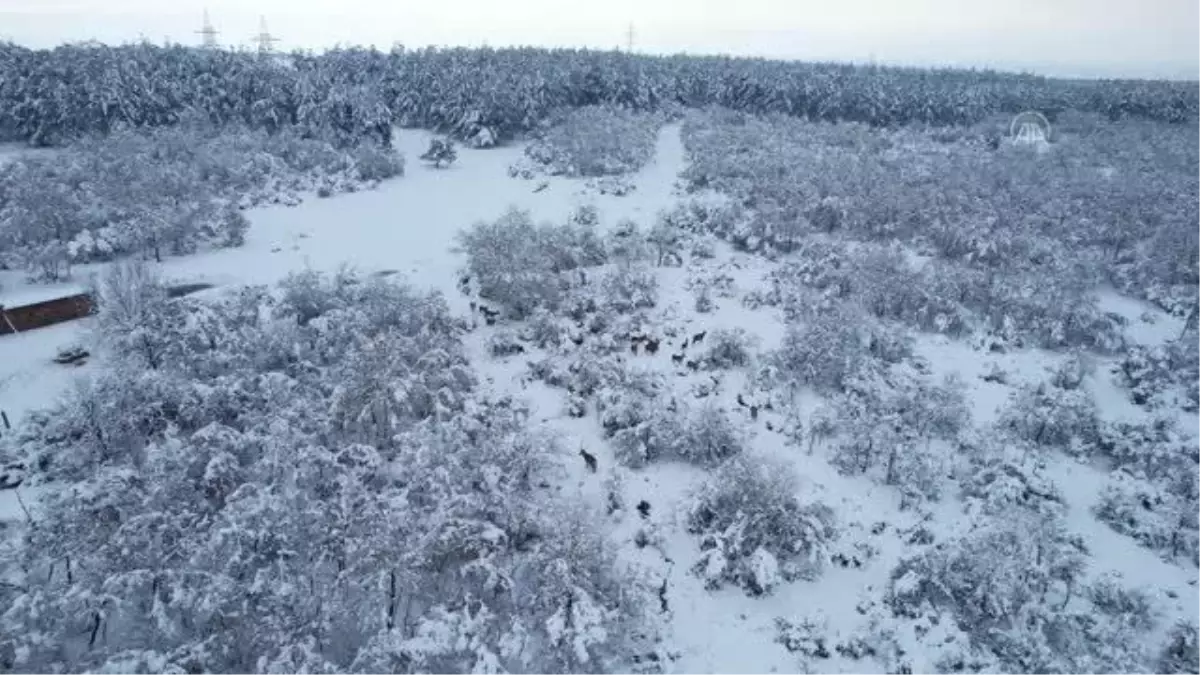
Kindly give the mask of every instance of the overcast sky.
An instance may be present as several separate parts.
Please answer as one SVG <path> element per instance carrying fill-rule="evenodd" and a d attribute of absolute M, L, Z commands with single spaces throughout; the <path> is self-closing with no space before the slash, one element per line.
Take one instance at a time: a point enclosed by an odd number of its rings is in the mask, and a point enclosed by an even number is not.
<path fill-rule="evenodd" d="M 263 14 L 280 47 L 321 49 L 338 44 L 375 45 L 385 50 L 398 41 L 410 47 L 437 45 L 523 45 L 625 47 L 627 26 L 634 24 L 634 50 L 655 53 L 687 51 L 804 59 L 932 65 L 986 66 L 1068 76 L 1159 77 L 1196 80 L 1200 75 L 1200 3 L 1196 0 L 415 0 L 0 0 L 0 38 L 39 47 L 90 39 L 113 43 L 140 39 L 195 43 L 205 7 L 224 44 L 249 44 Z"/>

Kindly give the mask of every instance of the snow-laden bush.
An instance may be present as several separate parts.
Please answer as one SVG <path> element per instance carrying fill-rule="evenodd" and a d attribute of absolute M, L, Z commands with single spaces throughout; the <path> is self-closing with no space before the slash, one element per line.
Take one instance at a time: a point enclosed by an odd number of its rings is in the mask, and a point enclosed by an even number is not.
<path fill-rule="evenodd" d="M 916 376 L 900 373 L 886 374 L 863 372 L 849 379 L 842 394 L 835 395 L 824 413 L 809 432 L 833 442 L 831 461 L 840 471 L 850 474 L 870 473 L 886 484 L 897 486 L 907 498 L 939 499 L 946 470 L 946 458 L 943 447 L 933 443 L 953 440 L 968 426 L 970 418 L 962 382 L 953 376 L 935 384 L 928 383 Z"/>
<path fill-rule="evenodd" d="M 524 318 L 540 308 L 553 312 L 559 309 L 574 282 L 572 273 L 580 268 L 605 263 L 605 252 L 596 234 L 594 221 L 575 218 L 563 225 L 535 225 L 529 212 L 515 209 L 509 210 L 493 222 L 480 222 L 457 235 L 460 248 L 467 258 L 467 269 L 481 297 L 501 304 L 514 319 Z"/>
<path fill-rule="evenodd" d="M 1016 508 L 1025 509 L 1046 517 L 1064 515 L 1066 510 L 1065 500 L 1057 485 L 1041 473 L 1041 467 L 1033 463 L 1000 458 L 994 458 L 977 465 L 970 474 L 963 479 L 961 486 L 961 496 L 968 509 L 977 509 L 987 515 L 1002 516 Z"/>
<path fill-rule="evenodd" d="M 652 261 L 656 266 L 675 265 L 683 265 L 683 250 L 687 237 L 685 232 L 664 219 L 659 218 L 646 234 L 646 241 L 653 250 Z"/>
<path fill-rule="evenodd" d="M 617 461 L 626 466 L 637 467 L 657 461 L 683 461 L 704 466 L 712 466 L 743 451 L 745 440 L 723 409 L 707 405 L 693 411 L 668 395 L 666 385 L 660 376 L 648 372 L 620 369 L 610 374 L 596 396 L 600 422 L 606 437 L 611 437 Z"/>
<path fill-rule="evenodd" d="M 1181 621 L 1171 628 L 1166 645 L 1163 648 L 1156 666 L 1157 672 L 1174 674 L 1193 673 L 1200 672 L 1200 632 L 1195 624 Z"/>
<path fill-rule="evenodd" d="M 1200 500 L 1194 468 L 1189 474 L 1177 476 L 1175 485 L 1164 487 L 1121 471 L 1115 472 L 1092 509 L 1096 517 L 1117 532 L 1131 537 L 1143 546 L 1156 551 L 1173 560 L 1182 556 L 1194 565 L 1200 565 Z"/>
<path fill-rule="evenodd" d="M 714 466 L 741 453 L 745 445 L 744 433 L 730 418 L 725 410 L 711 403 L 700 407 L 689 415 L 683 423 L 682 434 L 675 439 L 675 454 L 684 461 L 703 466 Z"/>
<path fill-rule="evenodd" d="M 652 269 L 641 265 L 621 263 L 607 271 L 601 282 L 601 299 L 605 307 L 622 314 L 654 307 L 658 301 L 658 278 Z"/>
<path fill-rule="evenodd" d="M 756 339 L 742 328 L 735 328 L 729 329 L 719 328 L 711 331 L 706 340 L 708 346 L 700 360 L 705 367 L 715 369 L 724 369 L 748 367 L 752 362 Z"/>
<path fill-rule="evenodd" d="M 177 351 L 176 346 L 183 314 L 180 304 L 169 299 L 166 287 L 148 265 L 138 260 L 126 260 L 112 264 L 99 276 L 94 293 L 97 317 L 98 338 L 120 359 L 132 359 L 138 366 L 156 370 L 165 365 Z"/>
<path fill-rule="evenodd" d="M 1152 629 L 1156 623 L 1154 603 L 1146 590 L 1134 587 L 1127 587 L 1122 584 L 1119 575 L 1109 574 L 1102 576 L 1086 588 L 1088 598 L 1097 612 L 1117 619 L 1122 623 L 1137 631 L 1144 631 Z"/>
<path fill-rule="evenodd" d="M 494 357 L 500 358 L 526 352 L 525 348 L 516 332 L 506 329 L 502 329 L 495 332 L 488 340 L 487 346 L 489 354 Z"/>
<path fill-rule="evenodd" d="M 605 433 L 610 436 L 623 429 L 635 427 L 649 419 L 663 407 L 663 403 L 659 399 L 666 387 L 660 375 L 651 372 L 628 369 L 621 369 L 616 371 L 597 394 L 597 404 L 600 415 L 600 421 Z"/>
<path fill-rule="evenodd" d="M 1045 383 L 1021 387 L 1013 394 L 1012 399 L 1001 415 L 999 422 L 1001 428 L 1013 434 L 1017 438 L 1040 447 L 1064 449 L 1077 454 L 1091 452 L 1099 436 L 1099 422 L 1094 401 L 1088 392 L 1080 389 L 1067 390 Z"/>
<path fill-rule="evenodd" d="M 1129 389 L 1131 400 L 1136 404 L 1153 408 L 1168 404 L 1175 403 L 1194 413 L 1200 400 L 1200 377 L 1196 377 L 1200 369 L 1200 343 L 1193 332 L 1178 340 L 1173 340 L 1161 346 L 1148 347 L 1140 345 L 1130 345 L 1118 366 L 1118 374 L 1123 385 Z M 1181 388 L 1183 396 L 1170 396 L 1178 393 Z"/>
<path fill-rule="evenodd" d="M 1100 427 L 1097 447 L 1100 454 L 1112 462 L 1114 468 L 1121 468 L 1132 474 L 1166 485 L 1180 476 L 1195 472 L 1200 459 L 1194 440 L 1182 433 L 1174 419 L 1169 417 L 1154 418 L 1148 423 L 1133 424 L 1124 422 L 1106 423 Z"/>
<path fill-rule="evenodd" d="M 561 320 L 544 308 L 535 310 L 527 322 L 522 332 L 521 337 L 531 342 L 536 346 L 543 349 L 560 346 L 565 338 L 566 330 Z"/>
<path fill-rule="evenodd" d="M 668 461 L 678 457 L 680 447 L 687 432 L 686 421 L 678 412 L 665 408 L 661 397 L 644 401 L 650 407 L 643 419 L 634 424 L 616 430 L 612 435 L 612 443 L 616 460 L 625 467 L 636 468 L 660 461 Z"/>
<path fill-rule="evenodd" d="M 703 285 L 697 288 L 694 295 L 694 302 L 693 307 L 696 312 L 702 314 L 708 314 L 715 310 L 715 303 L 709 286 Z"/>
<path fill-rule="evenodd" d="M 837 536 L 833 510 L 822 503 L 803 504 L 798 497 L 798 483 L 790 468 L 782 463 L 742 455 L 725 462 L 709 481 L 702 486 L 688 512 L 687 523 L 689 532 L 700 537 L 701 556 L 691 570 L 703 579 L 709 588 L 718 588 L 727 583 L 737 585 L 753 595 L 768 594 L 781 582 L 816 578 L 823 569 L 830 544 Z"/>
<path fill-rule="evenodd" d="M 1030 513 L 1012 512 L 1005 517 L 988 520 L 967 535 L 901 561 L 893 571 L 886 601 L 897 617 L 914 618 L 948 612 L 971 639 L 972 647 L 998 659 L 1002 670 L 1026 672 L 1092 672 L 1098 668 L 1138 669 L 1146 656 L 1139 649 L 1146 632 L 1119 617 L 1097 620 L 1104 612 L 1093 606 L 1088 594 L 1076 592 L 1085 570 L 1088 552 L 1078 537 L 1067 534 L 1060 520 Z M 1082 608 L 1067 609 L 1073 598 L 1087 601 Z"/>
<path fill-rule="evenodd" d="M 871 308 L 926 330 L 959 332 L 975 323 L 1042 346 L 1114 350 L 1122 344 L 1119 327 L 1097 307 L 1091 290 L 1104 281 L 1174 311 L 1194 303 L 1197 236 L 1181 224 L 1194 220 L 1197 205 L 1180 197 L 1194 191 L 1194 160 L 1168 150 L 1167 136 L 1129 125 L 1108 125 L 1104 131 L 1150 143 L 1162 157 L 1153 161 L 1150 154 L 1119 152 L 1119 162 L 1099 134 L 1058 149 L 1070 157 L 1047 171 L 1031 171 L 1028 155 L 1014 148 L 981 149 L 976 143 L 958 140 L 948 146 L 926 133 L 908 129 L 883 132 L 849 124 L 826 126 L 783 117 L 747 118 L 733 122 L 716 112 L 692 114 L 682 130 L 690 161 L 684 176 L 693 190 L 719 190 L 747 213 L 724 237 L 739 247 L 762 252 L 802 250 L 815 235 L 844 233 L 871 248 L 903 245 L 935 254 L 912 269 L 888 265 L 876 270 L 888 277 Z M 1126 166 L 1117 183 L 1099 175 L 1082 177 L 1074 162 Z M 1137 237 L 1123 223 L 1140 222 Z M 851 258 L 867 263 L 861 249 Z M 907 277 L 913 284 L 892 283 Z M 870 274 L 858 280 L 872 284 Z"/>
<path fill-rule="evenodd" d="M 441 168 L 451 165 L 457 158 L 457 153 L 454 147 L 453 141 L 446 139 L 438 139 L 436 138 L 431 140 L 430 145 L 426 151 L 419 157 L 424 161 L 428 162 L 436 168 Z"/>
<path fill-rule="evenodd" d="M 846 306 L 838 305 L 828 310 L 813 312 L 799 322 L 788 325 L 782 344 L 773 359 L 782 375 L 796 385 L 811 387 L 819 392 L 830 393 L 844 390 L 847 380 L 863 368 L 870 357 L 863 331 L 864 318 Z"/>
<path fill-rule="evenodd" d="M 606 106 L 587 106 L 568 110 L 548 121 L 547 126 L 526 149 L 527 156 L 543 166 L 552 175 L 595 177 L 622 174 L 638 170 L 653 156 L 660 119 L 656 116 L 632 112 L 618 107 Z"/>

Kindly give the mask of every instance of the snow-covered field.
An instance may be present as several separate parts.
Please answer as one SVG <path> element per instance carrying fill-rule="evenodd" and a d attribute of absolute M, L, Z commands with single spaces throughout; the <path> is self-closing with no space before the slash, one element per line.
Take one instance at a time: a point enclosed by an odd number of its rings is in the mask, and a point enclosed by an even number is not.
<path fill-rule="evenodd" d="M 742 423 L 749 438 L 748 453 L 776 458 L 795 468 L 805 501 L 823 501 L 835 509 L 842 534 L 833 551 L 852 557 L 862 550 L 874 551 L 858 568 L 831 565 L 818 580 L 783 583 L 770 595 L 756 598 L 733 586 L 708 591 L 702 578 L 688 571 L 700 555 L 697 537 L 687 532 L 683 517 L 692 493 L 706 480 L 707 470 L 667 461 L 638 469 L 620 468 L 594 414 L 578 419 L 566 415 L 566 392 L 527 379 L 526 362 L 538 354 L 492 358 L 486 346 L 499 327 L 480 325 L 468 338 L 469 354 L 490 388 L 528 400 L 534 423 L 558 432 L 567 450 L 586 448 L 597 457 L 598 471 L 590 473 L 575 455 L 563 461 L 570 473 L 560 489 L 579 493 L 630 569 L 664 586 L 665 649 L 678 657 L 666 667 L 671 672 L 851 672 L 897 668 L 897 661 L 881 656 L 857 661 L 836 653 L 827 659 L 806 662 L 777 642 L 776 618 L 817 620 L 830 645 L 866 630 L 884 614 L 880 607 L 896 562 L 914 551 L 908 540 L 916 528 L 926 528 L 938 542 L 959 534 L 970 522 L 957 495 L 951 493 L 927 510 L 902 509 L 900 492 L 863 476 L 844 477 L 818 452 L 794 445 L 784 434 L 785 418 L 771 410 L 752 416 L 735 399 L 747 386 L 745 373 L 724 371 L 710 396 Z M 530 210 L 535 219 L 561 223 L 580 205 L 595 204 L 606 228 L 628 218 L 645 227 L 682 197 L 675 183 L 686 159 L 677 124 L 661 129 L 654 160 L 630 179 L 637 189 L 625 196 L 600 195 L 581 180 L 554 177 L 532 180 L 509 178 L 506 169 L 522 155 L 519 145 L 485 150 L 461 149 L 458 162 L 442 170 L 411 162 L 404 177 L 386 181 L 374 189 L 322 199 L 311 196 L 300 205 L 257 208 L 247 212 L 252 226 L 242 247 L 168 259 L 157 267 L 171 280 L 215 283 L 211 295 L 238 284 L 271 284 L 300 269 L 331 271 L 348 264 L 366 272 L 395 270 L 417 285 L 442 291 L 455 312 L 467 316 L 469 299 L 456 289 L 464 256 L 452 251 L 457 233 L 476 222 L 493 219 L 511 205 Z M 670 359 L 680 338 L 724 328 L 742 328 L 757 337 L 759 352 L 778 347 L 786 325 L 779 307 L 746 308 L 738 298 L 763 287 L 773 263 L 717 244 L 713 259 L 693 259 L 681 268 L 656 268 L 661 294 L 650 325 L 676 333 L 656 354 L 627 355 L 629 367 L 662 373 L 680 399 L 694 398 L 693 387 L 711 377 L 708 372 L 689 372 Z M 1109 477 L 1103 469 L 1062 456 L 1047 464 L 1044 474 L 1062 490 L 1067 528 L 1091 551 L 1084 581 L 1119 573 L 1124 585 L 1147 588 L 1161 621 L 1156 646 L 1176 620 L 1198 621 L 1196 566 L 1171 563 L 1096 519 L 1091 510 Z M 974 425 L 993 422 L 1018 386 L 1043 382 L 1067 356 L 1030 348 L 989 354 L 947 337 L 920 335 L 915 349 L 931 366 L 930 378 L 957 373 L 967 385 Z M 96 368 L 103 355 L 77 370 L 50 362 L 59 347 L 85 338 L 86 321 L 0 338 L 0 408 L 14 419 L 51 403 L 74 377 Z M 1179 334 L 1183 322 L 1136 301 L 1108 292 L 1104 308 L 1128 318 L 1127 337 L 1142 344 L 1155 345 Z M 1145 421 L 1147 412 L 1132 403 L 1111 372 L 1112 361 L 1100 358 L 1082 386 L 1099 405 L 1102 420 Z M 76 269 L 74 284 L 27 287 L 16 272 L 4 273 L 0 302 L 8 305 L 78 289 L 95 266 Z M 937 630 L 919 636 L 910 628 L 895 635 L 913 672 L 932 671 Z M 713 312 L 697 314 L 687 279 L 719 273 L 732 278 L 731 291 L 716 297 Z M 414 159 L 430 142 L 426 132 L 399 130 L 396 146 Z M 606 484 L 618 472 L 623 509 L 606 514 Z M 23 517 L 11 491 L 0 491 L 0 515 L 9 520 Z M 995 363 L 1010 375 L 1004 384 L 982 379 Z M 1197 417 L 1179 412 L 1182 427 L 1196 434 Z M 642 548 L 634 543 L 639 529 L 648 532 L 653 544 Z M 644 500 L 651 506 L 644 518 L 632 506 Z"/>

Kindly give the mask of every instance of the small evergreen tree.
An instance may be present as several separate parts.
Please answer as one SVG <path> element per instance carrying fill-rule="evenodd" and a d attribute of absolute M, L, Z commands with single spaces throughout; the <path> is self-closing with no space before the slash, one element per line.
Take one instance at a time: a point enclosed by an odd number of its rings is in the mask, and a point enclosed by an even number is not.
<path fill-rule="evenodd" d="M 442 168 L 451 164 L 456 160 L 457 156 L 456 151 L 451 141 L 447 139 L 433 139 L 427 151 L 421 155 L 421 159 L 431 163 L 438 168 Z"/>

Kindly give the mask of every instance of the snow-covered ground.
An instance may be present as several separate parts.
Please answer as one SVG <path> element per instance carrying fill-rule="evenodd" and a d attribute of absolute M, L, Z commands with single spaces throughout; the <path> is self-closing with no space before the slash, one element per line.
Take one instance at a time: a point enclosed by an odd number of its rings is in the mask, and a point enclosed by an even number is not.
<path fill-rule="evenodd" d="M 523 155 L 519 145 L 483 150 L 462 149 L 458 162 L 443 170 L 429 167 L 414 159 L 428 146 L 432 134 L 422 131 L 399 131 L 396 146 L 410 161 L 405 177 L 382 183 L 377 189 L 320 199 L 311 194 L 300 206 L 271 206 L 248 211 L 251 227 L 244 246 L 167 259 L 157 267 L 166 279 L 217 284 L 273 284 L 291 272 L 306 269 L 332 271 L 347 264 L 366 272 L 395 269 L 419 285 L 442 290 L 452 305 L 465 312 L 467 300 L 454 290 L 461 257 L 450 252 L 457 232 L 480 220 L 493 219 L 511 205 L 530 210 L 536 219 L 560 222 L 576 207 L 587 202 L 598 206 L 609 224 L 626 217 L 647 223 L 659 209 L 671 204 L 673 187 L 684 154 L 677 127 L 667 127 L 659 138 L 657 158 L 634 177 L 638 189 L 625 197 L 602 195 L 585 187 L 582 181 L 552 177 L 532 181 L 508 178 L 507 167 Z M 79 339 L 84 323 L 72 323 L 0 340 L 0 408 L 12 414 L 47 404 L 66 379 L 63 368 L 49 363 L 58 347 Z M 84 265 L 73 269 L 73 282 L 29 285 L 20 271 L 0 272 L 0 304 L 12 307 L 77 293 L 101 265 Z M 535 193 L 534 189 L 543 179 L 549 186 Z"/>
<path fill-rule="evenodd" d="M 867 542 L 879 552 L 859 569 L 830 568 L 818 581 L 787 583 L 767 598 L 751 598 L 735 587 L 713 592 L 687 570 L 699 555 L 697 540 L 681 524 L 683 506 L 707 473 L 698 468 L 667 463 L 638 470 L 619 469 L 593 415 L 579 420 L 565 415 L 563 393 L 523 379 L 525 357 L 491 358 L 483 347 L 494 329 L 485 327 L 470 336 L 469 349 L 490 387 L 527 398 L 536 422 L 559 431 L 570 454 L 565 490 L 578 490 L 610 532 L 621 559 L 657 583 L 666 578 L 668 649 L 680 655 L 669 668 L 678 672 L 795 672 L 802 665 L 775 640 L 775 619 L 823 615 L 831 641 L 861 628 L 869 615 L 855 610 L 861 601 L 879 601 L 896 561 L 906 553 L 905 532 L 919 524 L 913 511 L 900 511 L 898 493 L 864 478 L 843 477 L 820 456 L 788 444 L 773 413 L 746 420 L 752 452 L 788 460 L 801 478 L 805 500 L 823 499 L 837 510 L 846 543 Z M 521 156 L 521 147 L 461 151 L 458 162 L 446 169 L 428 168 L 413 159 L 427 147 L 430 135 L 416 131 L 400 131 L 397 146 L 410 159 L 406 175 L 367 191 L 321 199 L 310 197 L 296 207 L 274 206 L 249 211 L 251 227 L 244 247 L 166 260 L 160 267 L 167 278 L 218 284 L 268 284 L 300 269 L 333 270 L 346 263 L 365 271 L 397 270 L 416 284 L 440 289 L 456 311 L 466 312 L 467 299 L 455 290 L 462 257 L 451 252 L 457 232 L 477 221 L 496 217 L 511 205 L 530 210 L 536 219 L 561 222 L 580 204 L 595 204 L 606 226 L 630 217 L 646 228 L 679 197 L 674 183 L 686 160 L 677 125 L 661 130 L 655 161 L 631 178 L 636 190 L 624 197 L 599 195 L 577 179 L 547 178 L 530 181 L 507 177 L 507 167 Z M 1118 571 L 1129 585 L 1150 587 L 1164 617 L 1197 620 L 1196 569 L 1172 565 L 1096 520 L 1089 510 L 1107 479 L 1102 470 L 1064 459 L 1046 469 L 1066 494 L 1069 526 L 1093 551 L 1088 577 Z M 716 298 L 715 312 L 695 314 L 687 275 L 722 271 L 742 293 L 760 287 L 771 263 L 719 247 L 717 257 L 695 268 L 660 269 L 661 299 L 654 315 L 666 318 L 684 334 L 719 328 L 743 328 L 757 336 L 762 350 L 777 345 L 785 329 L 778 308 L 748 309 L 734 298 Z M 931 364 L 934 376 L 957 372 L 969 386 L 975 424 L 991 422 L 1017 385 L 1041 381 L 1062 357 L 1033 349 L 986 355 L 962 342 L 922 335 L 916 349 Z M 59 346 L 79 339 L 87 324 L 80 322 L 0 338 L 0 407 L 13 417 L 50 403 L 81 370 L 59 366 L 49 361 Z M 1130 338 L 1154 345 L 1179 332 L 1180 322 L 1126 298 L 1107 293 L 1104 308 L 1128 317 Z M 1145 412 L 1130 403 L 1102 362 L 1085 383 L 1108 418 L 1139 419 Z M 636 367 L 657 370 L 678 383 L 679 395 L 707 373 L 677 375 L 668 348 L 630 359 Z M 29 288 L 16 273 L 5 273 L 0 301 L 7 304 L 73 290 L 78 284 Z M 936 522 L 925 523 L 940 539 L 952 534 L 964 519 L 953 494 L 938 507 Z M 622 475 L 625 510 L 606 516 L 604 481 L 616 470 Z M 740 388 L 736 376 L 727 375 L 715 395 L 734 416 L 743 413 L 733 401 Z M 885 667 L 835 656 L 820 663 L 821 670 L 851 672 Z M 583 446 L 599 457 L 599 472 L 589 474 L 574 453 Z M 633 537 L 642 527 L 661 536 L 661 546 L 635 547 Z M 993 361 L 1012 375 L 1007 385 L 982 381 Z M 12 494 L 0 492 L 0 517 L 19 517 Z M 645 522 L 632 507 L 643 499 L 652 505 Z M 914 655 L 913 670 L 926 672 L 935 666 Z M 534 192 L 542 179 L 549 187 Z M 77 279 L 94 270 L 80 269 Z"/>
<path fill-rule="evenodd" d="M 47 156 L 58 152 L 53 148 L 34 148 L 22 143 L 5 142 L 0 144 L 0 166 L 19 157 L 40 156 Z"/>

